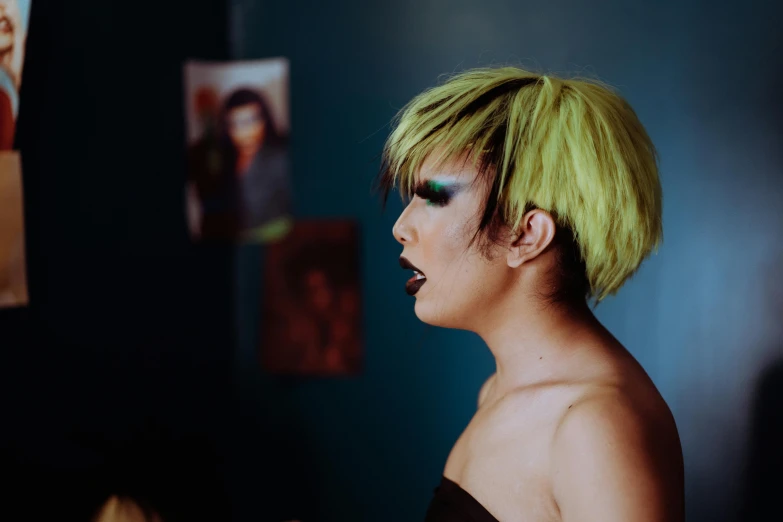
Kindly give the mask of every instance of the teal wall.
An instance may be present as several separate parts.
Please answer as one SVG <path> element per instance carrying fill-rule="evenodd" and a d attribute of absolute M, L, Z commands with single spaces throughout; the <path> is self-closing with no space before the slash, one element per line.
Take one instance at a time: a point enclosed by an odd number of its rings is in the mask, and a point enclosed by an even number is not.
<path fill-rule="evenodd" d="M 689 521 L 736 520 L 745 504 L 762 505 L 769 479 L 745 488 L 763 468 L 751 462 L 760 451 L 766 461 L 781 456 L 774 446 L 758 449 L 757 425 L 768 428 L 779 417 L 757 417 L 751 412 L 779 396 L 761 396 L 759 390 L 781 389 L 768 384 L 783 379 L 773 363 L 783 357 L 783 245 L 783 181 L 780 34 L 776 9 L 763 2 L 584 2 L 561 0 L 551 2 L 467 1 L 333 2 L 232 0 L 229 47 L 235 59 L 286 55 L 291 61 L 293 167 L 296 211 L 300 217 L 353 217 L 361 221 L 367 365 L 361 378 L 288 381 L 264 377 L 256 367 L 257 271 L 263 254 L 247 250 L 238 257 L 239 350 L 236 387 L 247 429 L 236 457 L 245 471 L 237 476 L 246 492 L 236 500 L 249 520 L 261 515 L 260 471 L 271 466 L 267 448 L 259 450 L 259 433 L 282 445 L 272 469 L 287 469 L 281 491 L 292 490 L 291 509 L 318 521 L 392 521 L 421 519 L 451 445 L 472 415 L 480 383 L 492 372 L 492 361 L 480 340 L 471 334 L 428 328 L 418 322 L 403 289 L 391 227 L 400 207 L 395 201 L 384 215 L 368 190 L 391 117 L 409 98 L 437 80 L 440 74 L 474 66 L 508 62 L 557 71 L 594 73 L 620 88 L 638 112 L 660 150 L 665 203 L 665 244 L 626 288 L 598 308 L 598 315 L 645 366 L 675 412 L 686 456 Z"/>

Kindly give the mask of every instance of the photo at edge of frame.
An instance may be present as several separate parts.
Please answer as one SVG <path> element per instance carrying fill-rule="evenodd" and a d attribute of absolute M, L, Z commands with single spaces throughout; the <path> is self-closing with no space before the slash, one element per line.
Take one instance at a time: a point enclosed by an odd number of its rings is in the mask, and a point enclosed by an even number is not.
<path fill-rule="evenodd" d="M 25 247 L 24 210 L 21 163 L 20 154 L 16 151 L 0 151 L 0 309 L 7 308 L 23 307 L 29 305 Z"/>

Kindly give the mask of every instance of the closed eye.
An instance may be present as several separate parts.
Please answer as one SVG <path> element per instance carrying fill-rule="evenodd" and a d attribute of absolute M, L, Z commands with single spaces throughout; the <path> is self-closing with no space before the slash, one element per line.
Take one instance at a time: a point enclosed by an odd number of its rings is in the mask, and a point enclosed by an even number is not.
<path fill-rule="evenodd" d="M 415 196 L 425 200 L 428 205 L 442 207 L 447 205 L 450 201 L 454 194 L 453 188 L 447 185 L 431 181 L 427 181 L 419 184 L 414 191 Z"/>

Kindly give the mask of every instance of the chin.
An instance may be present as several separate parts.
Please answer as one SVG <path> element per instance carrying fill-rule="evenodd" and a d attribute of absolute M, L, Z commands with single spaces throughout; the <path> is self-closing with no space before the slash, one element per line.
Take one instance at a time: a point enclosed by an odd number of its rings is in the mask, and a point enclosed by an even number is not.
<path fill-rule="evenodd" d="M 433 326 L 445 328 L 450 328 L 461 329 L 457 322 L 450 319 L 449 314 L 445 313 L 442 308 L 433 303 L 417 298 L 414 307 L 414 311 L 418 319 L 424 323 Z"/>

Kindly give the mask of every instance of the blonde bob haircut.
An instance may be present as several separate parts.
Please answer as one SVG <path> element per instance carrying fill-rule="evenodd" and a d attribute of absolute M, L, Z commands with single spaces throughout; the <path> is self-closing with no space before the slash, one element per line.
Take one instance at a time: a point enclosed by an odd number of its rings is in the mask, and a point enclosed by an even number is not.
<path fill-rule="evenodd" d="M 567 79 L 533 73 L 514 67 L 473 69 L 457 75 L 415 97 L 398 113 L 392 133 L 385 144 L 379 182 L 385 196 L 396 186 L 406 198 L 415 194 L 418 173 L 425 159 L 433 155 L 436 164 L 469 155 L 489 190 L 476 234 L 490 232 L 500 224 L 517 230 L 525 214 L 535 208 L 549 211 L 558 224 L 557 242 L 563 246 L 560 264 L 570 298 L 575 294 L 598 302 L 617 291 L 662 240 L 662 197 L 655 147 L 631 106 L 605 83 L 590 79 Z"/>

